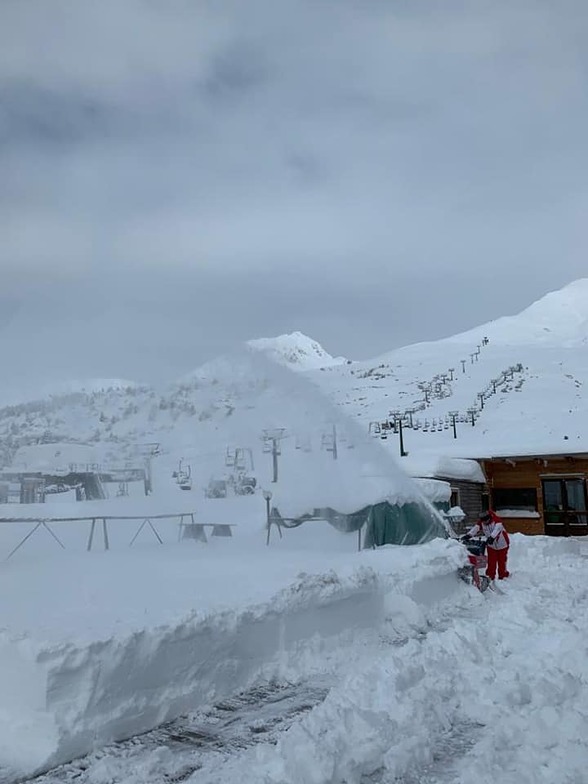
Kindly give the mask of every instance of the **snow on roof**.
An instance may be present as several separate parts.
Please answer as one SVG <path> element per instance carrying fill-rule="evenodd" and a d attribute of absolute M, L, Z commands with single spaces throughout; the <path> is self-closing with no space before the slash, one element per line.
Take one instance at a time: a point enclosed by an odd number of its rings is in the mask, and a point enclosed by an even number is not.
<path fill-rule="evenodd" d="M 415 478 L 414 481 L 425 496 L 431 503 L 441 503 L 448 502 L 451 497 L 451 485 L 446 481 L 430 478 Z"/>
<path fill-rule="evenodd" d="M 407 458 L 406 469 L 411 476 L 415 477 L 453 479 L 478 483 L 485 483 L 485 477 L 479 464 L 475 459 L 459 458 L 425 452 L 414 456 L 410 454 Z"/>
<path fill-rule="evenodd" d="M 423 493 L 416 482 L 412 480 L 378 444 L 358 443 L 351 449 L 341 448 L 336 461 L 329 452 L 306 453 L 293 451 L 283 455 L 280 464 L 281 479 L 276 486 L 267 488 L 273 492 L 272 505 L 278 508 L 283 517 L 296 517 L 312 512 L 317 508 L 329 507 L 347 515 L 370 505 L 385 501 L 394 504 L 423 501 Z"/>
<path fill-rule="evenodd" d="M 500 453 L 490 453 L 481 455 L 479 460 L 502 459 L 525 459 L 557 457 L 559 458 L 572 457 L 588 456 L 588 449 L 578 450 L 560 449 L 548 448 L 536 450 L 523 448 L 504 451 Z"/>

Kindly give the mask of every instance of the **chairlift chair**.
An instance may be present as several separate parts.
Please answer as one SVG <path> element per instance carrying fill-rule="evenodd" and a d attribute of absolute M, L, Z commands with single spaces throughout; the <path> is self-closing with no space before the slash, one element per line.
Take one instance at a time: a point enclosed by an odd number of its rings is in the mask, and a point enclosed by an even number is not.
<path fill-rule="evenodd" d="M 329 434 L 323 434 L 321 437 L 321 448 L 327 450 L 333 447 L 333 437 Z"/>
<path fill-rule="evenodd" d="M 243 473 L 238 476 L 234 482 L 234 490 L 236 495 L 250 495 L 254 494 L 257 483 L 257 479 L 253 476 L 249 476 Z"/>
<path fill-rule="evenodd" d="M 226 480 L 222 479 L 216 479 L 212 478 L 209 482 L 205 492 L 206 497 L 211 498 L 226 498 L 227 494 L 227 484 Z"/>
<path fill-rule="evenodd" d="M 381 433 L 381 426 L 379 422 L 371 422 L 369 425 L 369 434 L 375 437 L 379 436 Z"/>
<path fill-rule="evenodd" d="M 178 471 L 176 473 L 176 481 L 179 486 L 181 490 L 191 490 L 192 486 L 191 475 L 191 467 L 189 464 L 186 469 L 183 466 L 183 461 L 184 460 L 180 459 Z"/>

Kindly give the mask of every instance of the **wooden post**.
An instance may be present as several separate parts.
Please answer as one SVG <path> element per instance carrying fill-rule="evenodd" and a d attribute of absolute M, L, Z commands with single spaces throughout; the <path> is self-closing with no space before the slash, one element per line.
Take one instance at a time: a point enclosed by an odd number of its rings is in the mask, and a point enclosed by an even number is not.
<path fill-rule="evenodd" d="M 96 520 L 94 517 L 91 522 L 89 537 L 87 547 L 87 551 L 90 551 L 92 548 L 93 539 L 94 535 Z"/>

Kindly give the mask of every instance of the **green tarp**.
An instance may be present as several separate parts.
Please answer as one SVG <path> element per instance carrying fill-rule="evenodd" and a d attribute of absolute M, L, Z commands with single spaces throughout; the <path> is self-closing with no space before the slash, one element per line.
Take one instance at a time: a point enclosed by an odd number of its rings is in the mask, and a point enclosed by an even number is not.
<path fill-rule="evenodd" d="M 388 544 L 411 545 L 427 542 L 435 538 L 447 538 L 447 532 L 438 514 L 430 507 L 424 503 L 410 502 L 395 506 L 386 501 L 366 507 L 351 514 L 340 513 L 331 508 L 315 509 L 313 515 L 304 516 L 295 521 L 291 521 L 290 525 L 302 523 L 306 519 L 319 517 L 327 520 L 335 527 L 342 531 L 351 532 L 364 529 L 363 546 L 367 548 Z"/>
<path fill-rule="evenodd" d="M 385 544 L 412 545 L 427 542 L 435 538 L 447 538 L 447 532 L 442 522 L 432 509 L 423 504 L 413 502 L 400 505 L 394 505 L 384 502 L 369 507 L 364 538 L 364 547 L 380 546 Z"/>

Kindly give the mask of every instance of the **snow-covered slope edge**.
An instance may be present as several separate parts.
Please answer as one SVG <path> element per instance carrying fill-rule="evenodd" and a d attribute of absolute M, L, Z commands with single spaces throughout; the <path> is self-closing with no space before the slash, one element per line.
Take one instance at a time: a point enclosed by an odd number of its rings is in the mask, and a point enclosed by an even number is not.
<path fill-rule="evenodd" d="M 405 633 L 413 627 L 415 602 L 425 607 L 461 589 L 453 574 L 462 557 L 456 544 L 439 540 L 421 548 L 362 553 L 361 563 L 315 575 L 303 574 L 265 602 L 216 612 L 198 612 L 172 623 L 88 641 L 44 642 L 24 637 L 17 639 L 0 638 L 0 686 L 4 711 L 0 711 L 0 781 L 30 775 L 86 753 L 109 742 L 139 734 L 198 707 L 248 687 L 260 679 L 308 676 L 309 668 L 321 672 L 329 658 L 336 655 L 343 635 L 348 643 L 359 633 L 377 628 L 390 606 L 392 593 L 404 595 L 396 621 Z"/>
<path fill-rule="evenodd" d="M 504 344 L 531 344 L 588 345 L 588 277 L 574 281 L 561 289 L 550 292 L 516 315 L 503 317 L 454 336 L 448 340 L 463 342 L 476 341 L 487 335 L 493 342 Z"/>

